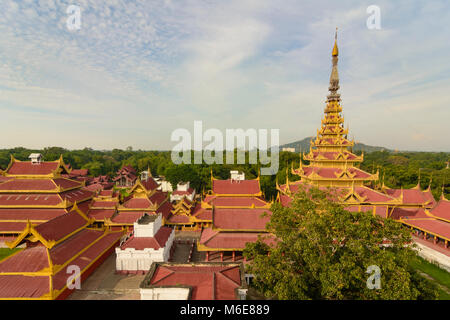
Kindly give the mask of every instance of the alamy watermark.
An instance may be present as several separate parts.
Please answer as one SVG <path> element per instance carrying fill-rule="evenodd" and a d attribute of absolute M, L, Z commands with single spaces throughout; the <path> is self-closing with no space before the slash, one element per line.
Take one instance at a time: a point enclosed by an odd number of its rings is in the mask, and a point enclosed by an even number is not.
<path fill-rule="evenodd" d="M 381 269 L 376 265 L 372 265 L 367 268 L 366 273 L 371 274 L 368 278 L 366 282 L 367 288 L 372 290 L 375 289 L 381 289 Z"/>
<path fill-rule="evenodd" d="M 72 290 L 75 289 L 81 289 L 81 271 L 79 266 L 75 265 L 69 265 L 66 270 L 67 275 L 68 274 L 72 274 L 67 278 L 66 284 L 68 289 Z"/>
<path fill-rule="evenodd" d="M 213 128 L 209 128 L 203 132 L 203 121 L 194 121 L 193 142 L 192 136 L 190 131 L 184 128 L 179 128 L 173 131 L 171 135 L 171 141 L 178 142 L 172 149 L 171 156 L 173 163 L 178 164 L 202 164 L 203 160 L 207 164 L 224 164 L 224 153 L 226 154 L 225 159 L 226 164 L 246 164 L 246 152 L 248 151 L 249 164 L 257 164 L 259 159 L 259 163 L 268 167 L 261 167 L 261 175 L 273 175 L 277 173 L 279 168 L 279 129 L 270 129 L 270 144 L 268 143 L 269 133 L 269 129 L 255 129 L 251 128 L 244 131 L 244 129 L 225 129 L 225 142 L 223 133 L 219 129 Z M 235 148 L 237 161 L 235 163 Z M 205 142 L 210 144 L 204 146 Z"/>
<path fill-rule="evenodd" d="M 381 28 L 381 10 L 379 6 L 375 5 L 371 5 L 366 9 L 366 13 L 371 15 L 367 18 L 366 25 L 369 30 L 380 30 Z"/>
<path fill-rule="evenodd" d="M 69 31 L 77 30 L 81 29 L 81 9 L 79 6 L 75 5 L 70 5 L 66 10 L 66 12 L 69 16 L 66 21 L 66 25 Z"/>

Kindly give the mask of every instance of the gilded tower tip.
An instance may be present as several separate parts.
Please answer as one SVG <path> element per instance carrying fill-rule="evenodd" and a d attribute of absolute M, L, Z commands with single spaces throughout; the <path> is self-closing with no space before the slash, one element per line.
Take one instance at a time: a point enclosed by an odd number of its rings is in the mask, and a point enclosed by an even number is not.
<path fill-rule="evenodd" d="M 338 28 L 336 27 L 335 37 L 335 41 L 332 53 L 332 56 L 338 56 L 339 52 L 338 53 L 337 40 L 337 32 Z"/>

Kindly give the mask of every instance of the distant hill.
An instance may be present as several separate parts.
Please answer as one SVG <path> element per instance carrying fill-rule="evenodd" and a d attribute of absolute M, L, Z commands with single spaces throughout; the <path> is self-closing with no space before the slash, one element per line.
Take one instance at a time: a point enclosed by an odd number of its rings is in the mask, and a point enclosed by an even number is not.
<path fill-rule="evenodd" d="M 302 140 L 297 141 L 280 146 L 280 150 L 282 150 L 282 148 L 295 148 L 295 152 L 300 152 L 300 150 L 304 151 L 305 152 L 309 151 L 310 145 L 310 140 L 315 137 L 307 137 Z M 368 153 L 376 151 L 392 151 L 392 150 L 382 147 L 376 146 L 372 146 L 361 143 L 355 143 L 355 145 L 353 149 L 354 152 L 362 150 L 366 153 Z"/>

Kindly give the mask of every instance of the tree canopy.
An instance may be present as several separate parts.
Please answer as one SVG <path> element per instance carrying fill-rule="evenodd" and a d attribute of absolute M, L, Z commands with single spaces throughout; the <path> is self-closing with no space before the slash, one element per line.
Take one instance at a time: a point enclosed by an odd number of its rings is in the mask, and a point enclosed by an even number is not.
<path fill-rule="evenodd" d="M 267 230 L 277 237 L 277 244 L 269 246 L 262 241 L 247 244 L 244 254 L 251 261 L 248 266 L 248 272 L 255 275 L 253 284 L 256 289 L 267 297 L 281 299 L 436 299 L 438 294 L 436 287 L 409 267 L 409 262 L 416 254 L 411 248 L 411 232 L 392 219 L 383 219 L 370 213 L 350 212 L 331 199 L 335 196 L 332 191 L 322 191 L 314 188 L 308 191 L 302 189 L 295 195 L 291 207 L 286 208 L 277 203 L 273 205 L 271 219 L 267 226 Z M 380 289 L 368 289 L 367 282 L 372 273 L 367 273 L 369 266 L 377 266 L 381 272 Z"/>

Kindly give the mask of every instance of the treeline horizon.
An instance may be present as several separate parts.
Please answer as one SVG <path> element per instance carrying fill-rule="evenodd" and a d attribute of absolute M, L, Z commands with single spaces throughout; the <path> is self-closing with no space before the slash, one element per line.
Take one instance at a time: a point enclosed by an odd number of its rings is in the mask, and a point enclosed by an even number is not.
<path fill-rule="evenodd" d="M 249 151 L 245 152 L 245 164 L 190 164 L 173 164 L 171 157 L 171 151 L 153 151 L 133 150 L 130 146 L 126 149 L 98 150 L 87 148 L 76 150 L 70 150 L 60 147 L 49 147 L 42 149 L 31 149 L 20 147 L 6 149 L 0 149 L 0 168 L 4 170 L 10 162 L 12 154 L 16 160 L 27 161 L 30 153 L 42 153 L 44 161 L 55 161 L 62 155 L 65 162 L 75 169 L 88 169 L 91 176 L 106 175 L 114 177 L 118 169 L 125 165 L 132 165 L 138 173 L 150 168 L 152 175 L 163 176 L 175 186 L 179 181 L 190 181 L 192 186 L 199 192 L 206 191 L 211 188 L 211 168 L 216 179 L 228 179 L 230 175 L 230 170 L 238 170 L 245 173 L 246 179 L 256 179 L 260 168 L 269 166 L 269 164 L 261 164 L 258 159 L 257 164 L 249 164 Z M 431 181 L 431 189 L 435 199 L 439 199 L 443 187 L 446 195 L 450 192 L 450 171 L 447 167 L 450 160 L 450 152 L 428 152 L 424 151 L 410 152 L 404 152 L 383 150 L 365 153 L 360 168 L 368 172 L 374 173 L 379 169 L 380 177 L 389 188 L 411 188 L 417 185 L 420 171 L 420 184 L 422 189 L 426 189 Z M 279 151 L 279 171 L 274 175 L 268 176 L 260 175 L 261 188 L 267 200 L 275 199 L 277 194 L 276 185 L 276 178 L 280 184 L 284 184 L 286 180 L 286 172 L 288 172 L 290 181 L 295 181 L 300 178 L 291 174 L 291 166 L 299 167 L 300 153 L 285 152 Z M 194 158 L 194 151 L 191 152 L 192 163 Z M 361 150 L 354 153 L 361 154 Z M 307 160 L 302 163 L 308 164 Z M 237 151 L 235 150 L 235 161 Z M 224 163 L 226 150 L 224 153 Z"/>

